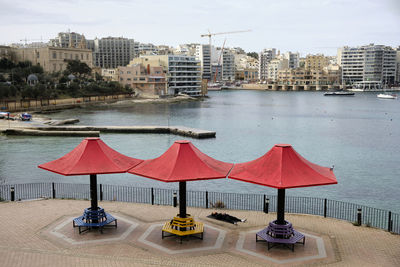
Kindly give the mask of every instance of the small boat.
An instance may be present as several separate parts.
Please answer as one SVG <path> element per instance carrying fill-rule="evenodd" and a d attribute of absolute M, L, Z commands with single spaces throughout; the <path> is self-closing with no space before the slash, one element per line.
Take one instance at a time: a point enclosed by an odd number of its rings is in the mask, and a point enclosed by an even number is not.
<path fill-rule="evenodd" d="M 22 121 L 30 121 L 32 119 L 32 115 L 28 113 L 22 113 L 20 117 Z"/>
<path fill-rule="evenodd" d="M 328 92 L 324 93 L 324 96 L 353 96 L 356 94 L 353 92 L 337 91 L 333 92 Z"/>
<path fill-rule="evenodd" d="M 0 112 L 0 119 L 9 119 L 10 117 L 10 113 L 8 112 Z"/>
<path fill-rule="evenodd" d="M 378 98 L 387 99 L 397 99 L 397 94 L 382 93 L 377 95 Z"/>

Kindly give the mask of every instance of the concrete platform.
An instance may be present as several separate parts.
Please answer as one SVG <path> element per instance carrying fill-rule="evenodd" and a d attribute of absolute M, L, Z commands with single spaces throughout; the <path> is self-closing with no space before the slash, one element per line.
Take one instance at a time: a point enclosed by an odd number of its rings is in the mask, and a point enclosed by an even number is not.
<path fill-rule="evenodd" d="M 190 238 L 180 243 L 179 238 L 172 237 L 161 239 L 161 224 L 171 219 L 179 211 L 175 207 L 116 202 L 100 202 L 103 208 L 118 219 L 118 228 L 106 228 L 103 234 L 95 230 L 80 235 L 77 228 L 72 228 L 72 218 L 79 216 L 90 205 L 90 201 L 66 200 L 40 200 L 24 202 L 0 202 L 0 219 L 2 223 L 0 230 L 0 266 L 180 266 L 335 266 L 400 266 L 400 236 L 376 229 L 365 227 L 357 227 L 348 222 L 316 216 L 287 214 L 286 219 L 292 222 L 295 229 L 306 235 L 306 245 L 297 244 L 293 253 L 290 249 L 275 247 L 268 251 L 265 242 L 255 242 L 255 233 L 275 218 L 276 214 L 265 214 L 261 212 L 243 211 L 223 211 L 240 218 L 247 218 L 246 222 L 235 225 L 207 218 L 213 209 L 188 208 L 188 213 L 192 214 L 195 220 L 203 222 L 205 226 L 204 240 Z"/>

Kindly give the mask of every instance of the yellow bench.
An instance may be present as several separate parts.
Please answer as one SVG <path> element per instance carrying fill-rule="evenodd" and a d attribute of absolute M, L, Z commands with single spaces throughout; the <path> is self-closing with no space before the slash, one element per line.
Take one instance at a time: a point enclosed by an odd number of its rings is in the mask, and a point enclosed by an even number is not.
<path fill-rule="evenodd" d="M 162 238 L 176 235 L 181 237 L 181 244 L 182 242 L 182 238 L 185 236 L 193 235 L 198 238 L 203 239 L 204 230 L 204 226 L 203 223 L 199 222 L 195 222 L 193 218 L 190 217 L 186 218 L 174 217 L 170 222 L 166 222 L 163 227 L 162 230 Z M 165 235 L 165 233 L 169 233 L 172 235 Z"/>

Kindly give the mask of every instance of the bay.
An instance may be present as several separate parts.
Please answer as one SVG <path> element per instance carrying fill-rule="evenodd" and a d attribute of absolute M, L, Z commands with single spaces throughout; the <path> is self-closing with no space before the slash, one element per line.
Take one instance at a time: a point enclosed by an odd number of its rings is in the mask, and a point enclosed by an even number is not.
<path fill-rule="evenodd" d="M 399 195 L 400 181 L 399 139 L 400 133 L 400 101 L 378 99 L 374 93 L 358 93 L 353 97 L 324 97 L 322 92 L 229 91 L 209 92 L 209 97 L 202 101 L 176 103 L 138 104 L 117 106 L 113 105 L 66 110 L 50 115 L 53 119 L 80 118 L 80 125 L 158 125 L 183 126 L 216 131 L 217 138 L 200 140 L 166 134 L 102 134 L 101 138 L 110 146 L 120 152 L 129 156 L 146 159 L 160 156 L 175 140 L 186 139 L 191 141 L 202 151 L 219 160 L 236 163 L 252 160 L 266 153 L 274 144 L 283 143 L 292 144 L 295 150 L 311 162 L 328 167 L 333 165 L 338 181 L 337 185 L 292 189 L 287 190 L 287 195 L 319 197 L 351 202 L 394 211 L 400 213 L 400 199 Z M 41 137 L 12 137 L 0 136 L 0 183 L 56 182 L 89 183 L 87 176 L 66 177 L 38 169 L 37 165 L 57 158 L 72 150 L 83 138 Z M 276 189 L 226 179 L 202 181 L 188 183 L 188 190 L 247 193 L 276 194 Z M 178 188 L 176 183 L 168 184 L 128 174 L 98 175 L 99 183 L 167 188 Z"/>

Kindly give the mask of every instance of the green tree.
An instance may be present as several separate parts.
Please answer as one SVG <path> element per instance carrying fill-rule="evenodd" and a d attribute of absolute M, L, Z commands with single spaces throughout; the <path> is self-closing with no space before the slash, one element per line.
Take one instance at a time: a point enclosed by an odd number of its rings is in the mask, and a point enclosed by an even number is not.
<path fill-rule="evenodd" d="M 248 56 L 252 57 L 256 59 L 258 59 L 258 53 L 256 52 L 248 52 L 247 55 Z"/>
<path fill-rule="evenodd" d="M 69 61 L 66 69 L 68 73 L 76 74 L 80 75 L 89 74 L 91 73 L 91 68 L 85 63 L 78 60 L 71 60 Z"/>

